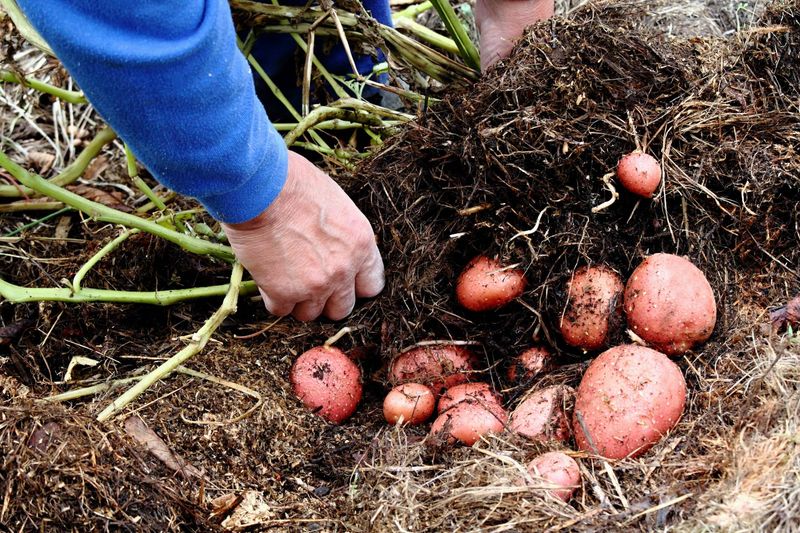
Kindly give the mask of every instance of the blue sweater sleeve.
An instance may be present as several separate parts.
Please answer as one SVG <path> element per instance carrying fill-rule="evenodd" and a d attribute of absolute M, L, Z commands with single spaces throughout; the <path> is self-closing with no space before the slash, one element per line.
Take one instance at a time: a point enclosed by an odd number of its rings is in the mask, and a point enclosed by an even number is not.
<path fill-rule="evenodd" d="M 217 220 L 234 223 L 249 220 L 263 211 L 282 190 L 287 170 L 287 150 L 256 97 L 249 67 L 237 48 L 230 11 L 226 0 L 17 0 L 33 25 L 39 30 L 100 113 L 160 182 L 183 194 L 196 197 Z"/>

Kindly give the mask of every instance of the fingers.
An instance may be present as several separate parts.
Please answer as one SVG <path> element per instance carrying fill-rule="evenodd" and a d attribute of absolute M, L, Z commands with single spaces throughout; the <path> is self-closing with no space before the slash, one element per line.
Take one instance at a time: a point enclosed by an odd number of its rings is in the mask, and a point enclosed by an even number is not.
<path fill-rule="evenodd" d="M 270 314 L 277 316 L 285 316 L 291 314 L 295 306 L 294 302 L 281 301 L 279 300 L 270 298 L 260 287 L 259 289 L 263 303 Z"/>
<path fill-rule="evenodd" d="M 339 291 L 330 296 L 324 308 L 323 313 L 327 318 L 336 321 L 341 320 L 351 314 L 355 306 L 356 298 L 355 292 L 352 287 Z"/>
<path fill-rule="evenodd" d="M 363 264 L 355 279 L 355 296 L 362 298 L 371 298 L 378 295 L 383 289 L 385 284 L 384 267 L 380 253 L 376 245 L 373 244 L 371 255 Z"/>

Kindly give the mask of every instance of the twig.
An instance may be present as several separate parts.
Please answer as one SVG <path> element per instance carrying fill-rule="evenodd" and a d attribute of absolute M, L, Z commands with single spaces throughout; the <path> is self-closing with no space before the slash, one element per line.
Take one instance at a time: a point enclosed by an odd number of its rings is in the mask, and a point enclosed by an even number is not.
<path fill-rule="evenodd" d="M 137 398 L 156 382 L 169 374 L 186 361 L 203 350 L 214 332 L 230 314 L 235 313 L 243 272 L 243 268 L 240 263 L 234 262 L 228 291 L 220 307 L 193 336 L 191 343 L 144 377 L 144 378 L 115 400 L 98 415 L 97 420 L 102 422 L 107 420 Z"/>

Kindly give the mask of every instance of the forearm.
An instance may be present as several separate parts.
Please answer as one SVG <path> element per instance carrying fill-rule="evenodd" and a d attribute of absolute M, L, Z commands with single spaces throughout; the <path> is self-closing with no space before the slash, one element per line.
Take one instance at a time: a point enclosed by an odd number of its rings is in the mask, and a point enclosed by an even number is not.
<path fill-rule="evenodd" d="M 20 0 L 19 4 L 52 47 L 94 105 L 159 181 L 179 192 L 197 197 L 217 219 L 238 223 L 260 214 L 280 192 L 286 178 L 287 150 L 256 97 L 249 68 L 236 47 L 235 35 L 227 3 L 223 0 L 178 0 L 127 2 L 119 0 L 75 2 L 68 0 Z"/>

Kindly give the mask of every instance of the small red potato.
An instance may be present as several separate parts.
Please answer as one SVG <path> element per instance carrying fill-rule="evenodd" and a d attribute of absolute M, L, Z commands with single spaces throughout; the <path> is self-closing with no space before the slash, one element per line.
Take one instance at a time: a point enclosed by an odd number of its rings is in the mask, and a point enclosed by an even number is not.
<path fill-rule="evenodd" d="M 575 392 L 570 386 L 560 385 L 543 389 L 535 392 L 522 401 L 512 413 L 510 417 L 510 429 L 515 432 L 535 441 L 545 442 L 554 440 L 563 442 L 568 440 L 571 434 L 569 418 L 569 410 L 573 402 Z"/>
<path fill-rule="evenodd" d="M 662 173 L 661 168 L 657 160 L 650 155 L 639 151 L 635 151 L 622 157 L 618 163 L 617 170 L 617 177 L 625 189 L 632 193 L 645 198 L 651 198 L 658 188 L 662 178 Z"/>
<path fill-rule="evenodd" d="M 579 268 L 573 275 L 567 286 L 567 304 L 560 322 L 561 333 L 566 343 L 586 351 L 596 350 L 606 347 L 610 337 L 621 324 L 623 292 L 624 286 L 619 275 L 608 267 L 602 265 Z"/>
<path fill-rule="evenodd" d="M 536 457 L 527 466 L 528 473 L 535 479 L 544 480 L 548 486 L 555 486 L 546 492 L 552 496 L 566 502 L 570 499 L 576 488 L 580 486 L 581 478 L 579 465 L 573 458 L 561 452 L 556 451 L 546 453 Z"/>
<path fill-rule="evenodd" d="M 419 346 L 402 353 L 393 361 L 389 371 L 389 381 L 393 384 L 412 382 L 421 383 L 429 386 L 437 396 L 444 390 L 458 384 L 467 382 L 470 374 L 473 370 L 474 354 L 464 346 L 441 344 L 443 345 Z"/>
<path fill-rule="evenodd" d="M 431 434 L 437 439 L 453 445 L 456 441 L 471 447 L 481 436 L 491 433 L 502 433 L 507 420 L 507 414 L 503 408 L 498 405 L 483 405 L 476 402 L 464 401 L 455 405 L 436 418 L 431 428 Z"/>
<path fill-rule="evenodd" d="M 552 356 L 549 349 L 543 346 L 537 346 L 526 350 L 512 360 L 511 365 L 508 367 L 507 374 L 508 381 L 512 383 L 530 383 L 535 377 L 551 368 L 552 364 Z"/>
<path fill-rule="evenodd" d="M 575 440 L 579 449 L 595 453 L 610 459 L 639 456 L 648 450 L 676 425 L 683 412 L 686 396 L 686 385 L 680 368 L 664 354 L 646 347 L 635 345 L 621 345 L 605 351 L 590 364 L 577 390 L 573 421 Z"/>
<path fill-rule="evenodd" d="M 435 396 L 429 387 L 416 383 L 406 383 L 395 387 L 390 391 L 384 400 L 383 407 L 384 416 L 387 422 L 393 425 L 399 422 L 411 425 L 418 425 L 429 419 L 433 415 L 435 404 Z"/>
<path fill-rule="evenodd" d="M 714 330 L 717 313 L 713 290 L 704 274 L 688 260 L 675 255 L 660 253 L 649 256 L 634 270 L 627 284 L 624 297 L 624 307 L 630 329 L 656 349 L 670 355 L 679 355 L 706 341 Z"/>
<path fill-rule="evenodd" d="M 290 374 L 290 380 L 295 394 L 305 406 L 331 422 L 338 424 L 350 417 L 354 413 L 362 395 L 361 372 L 358 366 L 336 347 L 314 347 L 300 355 L 293 365 Z"/>
<path fill-rule="evenodd" d="M 450 388 L 439 398 L 438 413 L 441 414 L 455 405 L 463 401 L 489 405 L 495 405 L 502 408 L 502 401 L 498 394 L 494 392 L 488 384 L 484 383 L 463 383 Z"/>
<path fill-rule="evenodd" d="M 505 306 L 523 293 L 526 284 L 524 273 L 517 269 L 506 269 L 497 260 L 484 256 L 478 256 L 470 261 L 458 278 L 456 288 L 456 296 L 459 303 L 466 309 L 476 312 L 495 310 Z"/>

